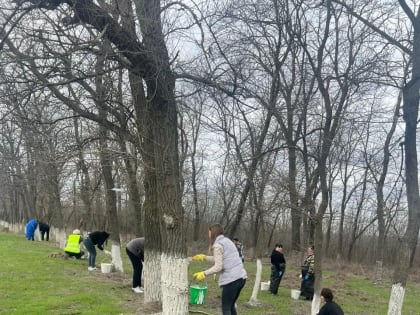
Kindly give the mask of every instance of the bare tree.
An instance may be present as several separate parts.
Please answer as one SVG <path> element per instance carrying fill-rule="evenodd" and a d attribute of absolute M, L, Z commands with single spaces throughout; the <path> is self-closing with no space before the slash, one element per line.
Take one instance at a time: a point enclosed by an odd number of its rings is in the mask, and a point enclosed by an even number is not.
<path fill-rule="evenodd" d="M 316 213 L 310 218 L 315 228 L 315 247 L 318 253 L 315 257 L 315 298 L 313 304 L 312 313 L 316 313 L 319 306 L 318 294 L 322 286 L 322 265 L 323 231 L 322 224 L 329 202 L 328 171 L 327 166 L 334 140 L 342 123 L 343 118 L 353 100 L 353 96 L 360 89 L 358 83 L 364 83 L 370 76 L 368 69 L 371 64 L 363 53 L 363 47 L 368 43 L 367 39 L 369 35 L 361 25 L 349 17 L 343 18 L 343 10 L 336 9 L 330 1 L 326 1 L 324 8 L 319 11 L 315 7 L 306 11 L 302 10 L 302 20 L 311 19 L 312 14 L 319 12 L 323 17 L 318 19 L 317 30 L 314 30 L 318 37 L 316 45 L 309 45 L 303 38 L 299 38 L 302 48 L 306 54 L 315 76 L 321 104 L 319 112 L 314 108 L 314 112 L 320 115 L 318 144 L 313 154 L 316 158 L 316 166 L 314 173 L 318 183 L 321 196 Z M 347 45 L 348 49 L 345 58 L 340 54 L 343 50 L 342 45 Z M 356 70 L 364 68 L 363 73 Z M 309 187 L 317 187 L 310 183 Z M 358 60 L 364 60 L 358 64 Z M 341 25 L 346 26 L 341 29 Z"/>
<path fill-rule="evenodd" d="M 193 223 L 193 235 L 192 239 L 196 241 L 200 238 L 200 229 L 201 219 L 204 213 L 206 202 L 200 204 L 199 200 L 200 196 L 199 189 L 199 183 L 200 175 L 202 172 L 202 163 L 203 159 L 199 145 L 199 139 L 202 127 L 203 104 L 204 102 L 203 96 L 197 94 L 194 96 L 189 98 L 192 106 L 190 109 L 186 106 L 180 105 L 182 111 L 183 117 L 181 125 L 185 136 L 183 141 L 185 149 L 184 150 L 190 163 L 190 172 L 189 177 L 191 181 L 193 216 L 194 216 Z"/>
<path fill-rule="evenodd" d="M 351 14 L 364 23 L 379 35 L 397 48 L 403 53 L 408 55 L 411 68 L 411 76 L 402 88 L 403 96 L 403 116 L 406 128 L 404 137 L 406 186 L 408 209 L 408 222 L 405 234 L 400 247 L 400 264 L 395 268 L 394 275 L 394 282 L 391 293 L 388 312 L 388 315 L 401 314 L 401 312 L 410 263 L 411 258 L 416 246 L 420 225 L 420 219 L 418 171 L 418 164 L 416 142 L 417 123 L 420 97 L 419 93 L 420 87 L 420 43 L 419 39 L 420 33 L 420 13 L 419 8 L 415 13 L 416 5 L 413 9 L 405 0 L 398 0 L 400 7 L 406 15 L 408 23 L 412 30 L 407 35 L 397 36 L 391 32 L 396 32 L 393 30 L 387 30 L 380 24 L 381 20 L 377 21 L 370 19 L 369 15 L 377 6 L 383 3 L 371 3 L 368 11 L 365 6 L 362 11 L 368 14 L 363 14 L 359 13 L 358 8 L 347 4 L 346 2 L 334 0 L 334 2 L 344 7 Z M 386 19 L 394 13 L 399 11 L 397 8 L 389 7 Z"/>
<path fill-rule="evenodd" d="M 92 1 L 44 1 L 40 3 L 36 1 L 25 1 L 21 3 L 25 11 L 37 9 L 46 10 L 57 10 L 64 8 L 74 15 L 61 22 L 90 25 L 97 30 L 97 35 L 105 37 L 119 51 L 122 58 L 118 59 L 122 65 L 141 78 L 145 84 L 146 94 L 146 102 L 142 104 L 141 110 L 145 124 L 140 135 L 130 136 L 135 142 L 135 138 L 141 137 L 142 141 L 141 151 L 145 165 L 145 200 L 144 205 L 147 241 L 146 246 L 146 265 L 162 262 L 163 273 L 150 270 L 150 274 L 160 275 L 174 275 L 170 277 L 162 276 L 162 281 L 151 281 L 146 288 L 146 300 L 151 301 L 162 300 L 164 314 L 186 314 L 188 307 L 188 298 L 184 293 L 187 287 L 185 231 L 183 227 L 183 214 L 180 191 L 177 128 L 177 115 L 174 96 L 175 81 L 170 68 L 169 57 L 166 47 L 162 30 L 160 1 L 135 2 L 136 12 L 142 34 L 141 40 L 123 28 L 109 13 L 106 8 L 98 6 Z M 38 70 L 39 78 L 53 91 L 54 95 L 79 114 L 98 122 L 113 132 L 125 132 L 120 127 L 105 119 L 85 110 L 73 101 L 67 101 L 57 88 L 49 84 Z M 31 70 L 37 72 L 36 67 Z M 9 40 L 8 47 L 12 46 Z"/>

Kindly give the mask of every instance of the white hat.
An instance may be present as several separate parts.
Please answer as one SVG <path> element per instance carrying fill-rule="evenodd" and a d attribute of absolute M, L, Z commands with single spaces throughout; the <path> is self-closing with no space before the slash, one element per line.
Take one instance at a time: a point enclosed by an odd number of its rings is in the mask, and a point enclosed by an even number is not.
<path fill-rule="evenodd" d="M 75 231 L 74 229 L 72 234 L 79 234 L 80 236 L 80 230 L 79 229 L 75 229 Z"/>

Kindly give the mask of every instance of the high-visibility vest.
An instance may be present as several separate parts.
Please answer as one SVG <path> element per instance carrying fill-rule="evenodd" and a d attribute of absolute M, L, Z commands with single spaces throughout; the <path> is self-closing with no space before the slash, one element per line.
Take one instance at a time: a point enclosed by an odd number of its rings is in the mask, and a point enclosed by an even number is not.
<path fill-rule="evenodd" d="M 79 252 L 80 254 L 80 240 L 81 236 L 77 234 L 71 234 L 73 235 L 69 235 L 66 246 L 64 249 L 65 252 L 74 253 L 78 254 Z"/>

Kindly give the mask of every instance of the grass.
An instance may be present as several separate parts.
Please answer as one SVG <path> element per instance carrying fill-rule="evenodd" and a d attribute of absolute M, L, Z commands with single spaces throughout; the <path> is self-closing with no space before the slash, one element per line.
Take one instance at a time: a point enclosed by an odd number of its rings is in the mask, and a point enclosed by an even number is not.
<path fill-rule="evenodd" d="M 131 267 L 127 257 L 123 257 L 125 273 L 102 274 L 100 271 L 88 272 L 86 260 L 63 259 L 48 256 L 52 253 L 63 253 L 53 242 L 29 242 L 21 235 L 0 232 L 0 251 L 2 260 L 0 270 L 0 314 L 32 314 L 73 315 L 77 314 L 92 315 L 150 314 L 144 310 L 142 296 L 131 293 Z M 367 315 L 386 314 L 391 284 L 389 277 L 382 286 L 375 286 L 372 280 L 374 271 L 346 266 L 345 271 L 337 266 L 327 266 L 323 273 L 323 286 L 332 288 L 336 296 L 336 300 L 343 308 L 346 315 Z M 255 263 L 246 261 L 245 265 L 249 277 L 238 301 L 238 313 L 242 315 L 310 315 L 311 302 L 290 299 L 290 289 L 299 289 L 299 270 L 288 265 L 280 287 L 278 296 L 272 296 L 266 291 L 258 291 L 259 306 L 249 306 L 248 302 L 252 292 L 256 270 Z M 221 291 L 213 277 L 209 277 L 203 282 L 208 288 L 205 305 L 190 305 L 190 312 L 204 312 L 208 314 L 219 314 Z M 417 298 L 420 294 L 420 271 L 411 271 L 412 278 L 407 287 L 402 315 L 420 314 Z M 194 263 L 189 265 L 190 284 L 199 284 L 191 279 L 193 273 L 208 268 L 209 263 Z M 263 281 L 269 281 L 270 267 L 267 260 L 263 260 Z M 100 263 L 105 256 L 99 251 L 96 262 Z"/>
<path fill-rule="evenodd" d="M 323 287 L 328 287 L 333 290 L 336 302 L 341 305 L 346 315 L 382 315 L 387 313 L 390 291 L 392 285 L 389 271 L 384 272 L 386 279 L 382 285 L 378 286 L 373 283 L 374 271 L 363 269 L 356 265 L 352 266 L 346 266 L 345 271 L 340 267 L 333 264 L 324 264 L 326 269 L 323 273 Z M 238 313 L 242 315 L 310 315 L 311 303 L 303 300 L 293 300 L 290 295 L 291 289 L 300 289 L 299 269 L 288 266 L 280 286 L 278 296 L 271 296 L 268 291 L 258 291 L 259 306 L 248 306 L 248 302 L 252 292 L 256 272 L 255 263 L 247 261 L 245 265 L 249 278 L 245 287 L 241 293 L 238 304 Z M 407 315 L 420 315 L 420 306 L 416 300 L 420 294 L 419 269 L 411 272 L 415 275 L 410 279 L 406 290 L 402 314 Z M 192 305 L 190 310 L 198 310 L 217 315 L 217 308 L 220 304 L 220 290 L 213 279 L 207 279 L 206 284 L 208 291 L 205 305 Z M 270 267 L 268 259 L 264 259 L 262 281 L 269 281 Z M 207 263 L 195 263 L 190 265 L 191 272 L 201 271 L 211 265 Z"/>
<path fill-rule="evenodd" d="M 87 264 L 85 260 L 64 259 L 60 257 L 48 257 L 52 253 L 63 253 L 53 242 L 37 242 L 27 241 L 23 235 L 8 234 L 0 233 L 0 249 L 2 260 L 0 270 L 0 314 L 38 314 L 67 315 L 84 314 L 88 315 L 107 314 L 131 314 L 135 312 L 137 296 L 130 291 L 130 278 L 126 277 L 120 277 L 116 279 L 114 274 L 103 274 L 99 271 L 91 272 L 87 271 Z M 98 256 L 96 262 L 101 262 L 101 256 Z"/>

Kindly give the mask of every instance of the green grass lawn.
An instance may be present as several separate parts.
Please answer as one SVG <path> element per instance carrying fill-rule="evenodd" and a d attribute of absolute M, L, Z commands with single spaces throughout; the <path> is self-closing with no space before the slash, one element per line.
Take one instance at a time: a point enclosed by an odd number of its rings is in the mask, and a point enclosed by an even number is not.
<path fill-rule="evenodd" d="M 123 251 L 123 256 L 125 273 L 102 274 L 99 270 L 89 273 L 86 260 L 79 260 L 48 257 L 51 253 L 63 253 L 53 242 L 28 241 L 21 235 L 0 232 L 0 314 L 54 314 L 61 315 L 80 314 L 123 315 L 132 314 L 141 314 L 143 300 L 142 295 L 134 294 L 131 290 L 131 266 Z M 365 315 L 386 314 L 391 284 L 389 279 L 380 287 L 374 285 L 370 278 L 355 271 L 337 272 L 333 270 L 325 270 L 323 274 L 323 286 L 333 288 L 337 302 L 342 305 L 346 315 Z M 310 302 L 290 298 L 290 289 L 299 289 L 299 270 L 288 265 L 286 272 L 281 284 L 278 296 L 272 296 L 266 291 L 258 291 L 259 306 L 248 306 L 254 283 L 256 264 L 252 262 L 245 262 L 249 278 L 238 302 L 238 312 L 242 315 L 310 315 Z M 209 277 L 203 282 L 207 287 L 206 302 L 202 305 L 191 305 L 190 312 L 199 311 L 214 315 L 219 314 L 221 292 L 214 277 Z M 420 306 L 416 300 L 420 294 L 420 283 L 411 280 L 407 287 L 403 311 L 404 315 L 420 315 Z M 205 269 L 210 264 L 193 262 L 189 265 L 190 284 L 198 284 L 192 278 L 192 273 Z M 269 265 L 265 259 L 263 266 L 263 281 L 269 281 Z M 99 250 L 97 260 L 99 264 L 105 257 Z"/>
<path fill-rule="evenodd" d="M 346 315 L 383 315 L 387 313 L 390 292 L 392 283 L 388 277 L 380 287 L 373 284 L 373 272 L 365 268 L 363 273 L 359 268 L 350 269 L 344 272 L 333 270 L 323 270 L 323 287 L 328 287 L 332 289 L 336 300 L 342 307 Z M 299 270 L 288 265 L 277 296 L 270 295 L 268 291 L 258 291 L 259 306 L 249 306 L 248 302 L 252 293 L 255 278 L 256 264 L 252 262 L 245 262 L 249 278 L 245 287 L 241 294 L 238 304 L 238 314 L 243 315 L 310 315 L 311 302 L 302 300 L 295 300 L 291 298 L 291 289 L 300 289 Z M 406 290 L 402 315 L 420 315 L 420 306 L 417 300 L 420 295 L 420 283 L 411 278 Z M 203 311 L 213 314 L 219 314 L 214 311 L 220 304 L 220 290 L 217 286 L 217 282 L 211 277 L 204 282 L 208 288 L 207 298 L 205 305 L 192 305 L 190 309 Z M 262 281 L 269 281 L 270 267 L 268 259 L 264 259 Z M 210 266 L 208 263 L 191 263 L 190 268 L 191 272 L 201 271 Z"/>
<path fill-rule="evenodd" d="M 136 300 L 140 298 L 132 292 L 129 278 L 110 274 L 103 274 L 99 271 L 88 272 L 86 260 L 64 259 L 60 257 L 48 257 L 53 253 L 64 253 L 52 242 L 29 241 L 22 235 L 0 233 L 0 251 L 1 255 L 0 274 L 0 314 L 58 314 L 62 315 L 79 314 L 133 314 L 136 308 Z M 101 261 L 101 256 L 97 256 L 97 262 Z"/>

